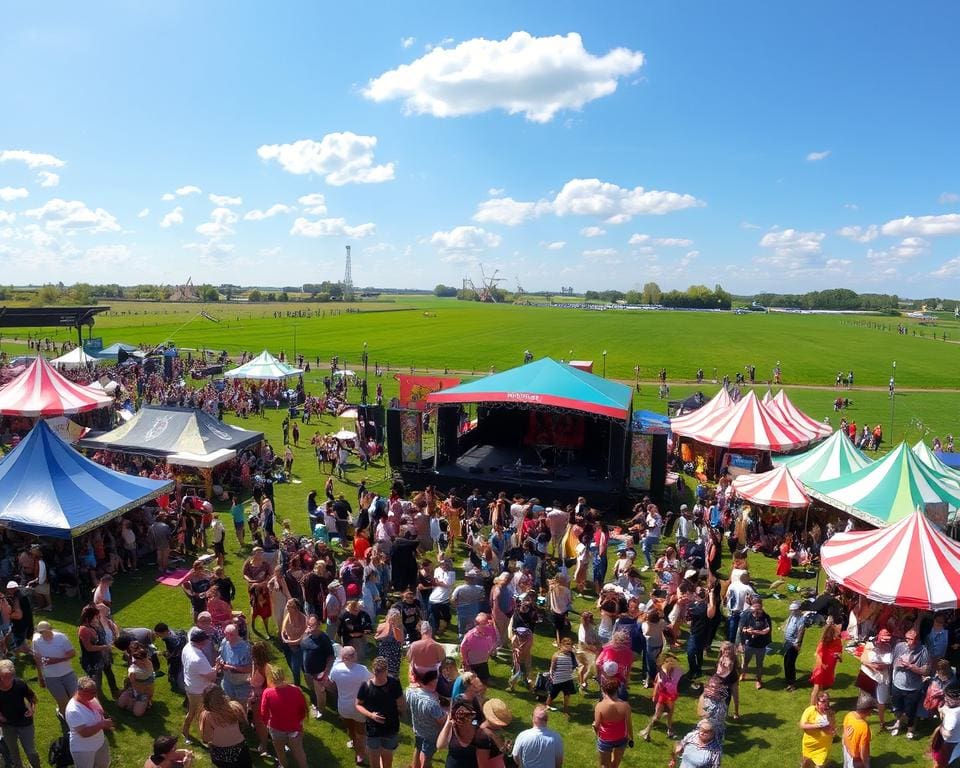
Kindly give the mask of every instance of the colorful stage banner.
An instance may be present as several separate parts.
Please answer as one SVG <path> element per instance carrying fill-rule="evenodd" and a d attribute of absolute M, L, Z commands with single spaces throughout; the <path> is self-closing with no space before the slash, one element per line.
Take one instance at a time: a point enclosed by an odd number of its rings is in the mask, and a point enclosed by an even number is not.
<path fill-rule="evenodd" d="M 402 463 L 420 463 L 422 456 L 422 417 L 420 412 L 415 410 L 408 410 L 401 413 L 400 418 L 401 448 Z"/>
<path fill-rule="evenodd" d="M 631 448 L 630 477 L 629 485 L 632 489 L 641 490 L 649 490 L 651 486 L 653 457 L 653 436 L 633 433 Z"/>
<path fill-rule="evenodd" d="M 422 410 L 426 410 L 426 399 L 429 394 L 461 384 L 461 379 L 454 377 L 419 375 L 397 374 L 396 378 L 399 383 L 399 398 L 401 407 Z"/>

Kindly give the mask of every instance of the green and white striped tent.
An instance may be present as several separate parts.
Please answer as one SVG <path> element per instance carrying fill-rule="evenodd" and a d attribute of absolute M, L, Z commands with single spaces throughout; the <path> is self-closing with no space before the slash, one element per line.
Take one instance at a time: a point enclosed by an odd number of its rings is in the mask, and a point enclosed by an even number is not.
<path fill-rule="evenodd" d="M 871 464 L 872 460 L 863 454 L 841 431 L 837 429 L 832 436 L 815 447 L 801 453 L 787 456 L 777 456 L 773 458 L 774 466 L 787 466 L 794 477 L 803 483 L 833 480 L 846 476 Z"/>
<path fill-rule="evenodd" d="M 960 483 L 960 473 L 955 469 L 950 467 L 938 458 L 930 447 L 921 440 L 912 447 L 912 451 L 926 466 L 930 468 L 936 473 L 956 482 Z"/>
<path fill-rule="evenodd" d="M 246 363 L 225 373 L 224 377 L 230 379 L 278 380 L 300 375 L 303 371 L 278 360 L 265 350 Z"/>
<path fill-rule="evenodd" d="M 876 526 L 891 525 L 907 517 L 918 507 L 922 509 L 928 504 L 946 503 L 949 517 L 960 508 L 960 484 L 945 478 L 927 467 L 904 442 L 884 457 L 855 472 L 832 480 L 803 482 L 810 496 Z"/>

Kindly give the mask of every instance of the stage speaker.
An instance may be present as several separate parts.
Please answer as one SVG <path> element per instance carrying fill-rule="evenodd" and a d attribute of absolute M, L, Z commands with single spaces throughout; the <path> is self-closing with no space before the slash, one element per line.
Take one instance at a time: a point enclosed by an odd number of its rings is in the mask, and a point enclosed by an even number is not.
<path fill-rule="evenodd" d="M 437 423 L 437 446 L 438 464 L 446 464 L 455 462 L 459 455 L 458 437 L 459 415 L 459 406 L 448 406 L 438 408 Z"/>
<path fill-rule="evenodd" d="M 128 352 L 121 348 L 118 352 L 117 363 L 119 365 L 126 361 L 130 356 Z"/>
<path fill-rule="evenodd" d="M 379 444 L 383 444 L 384 440 L 385 412 L 384 406 L 370 405 L 362 405 L 358 407 L 358 413 L 367 425 L 368 432 L 371 426 L 374 430 L 373 439 Z"/>
<path fill-rule="evenodd" d="M 401 410 L 397 409 L 390 409 L 386 411 L 386 421 L 387 453 L 390 464 L 394 467 L 400 467 L 402 463 L 402 454 L 401 425 L 400 421 L 401 415 Z"/>
<path fill-rule="evenodd" d="M 143 366 L 144 374 L 149 375 L 154 374 L 157 370 L 156 358 L 147 358 L 144 362 Z"/>
<path fill-rule="evenodd" d="M 163 375 L 166 380 L 171 381 L 174 375 L 173 357 L 165 355 L 163 359 Z"/>

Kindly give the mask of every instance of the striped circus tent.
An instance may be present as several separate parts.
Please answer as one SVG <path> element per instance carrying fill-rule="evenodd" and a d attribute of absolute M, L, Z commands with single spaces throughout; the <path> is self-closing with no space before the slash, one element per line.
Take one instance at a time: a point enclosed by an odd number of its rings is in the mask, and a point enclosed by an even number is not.
<path fill-rule="evenodd" d="M 762 473 L 741 475 L 735 478 L 732 484 L 735 491 L 740 497 L 756 504 L 781 508 L 804 508 L 809 502 L 809 498 L 800 482 L 795 478 L 787 466 L 779 466 L 771 471 Z"/>
<path fill-rule="evenodd" d="M 711 423 L 726 414 L 734 404 L 726 388 L 721 388 L 715 396 L 705 403 L 702 407 L 691 413 L 670 420 L 670 429 L 674 434 L 687 435 L 704 425 Z"/>
<path fill-rule="evenodd" d="M 26 437 L 0 462 L 0 526 L 36 536 L 46 536 L 64 539 L 75 537 L 172 490 L 175 484 L 171 481 L 157 480 L 116 472 L 85 457 L 58 437 L 45 421 L 39 420 Z"/>
<path fill-rule="evenodd" d="M 773 457 L 773 465 L 789 467 L 794 477 L 803 483 L 838 479 L 868 466 L 873 462 L 857 448 L 842 431 L 837 430 L 830 438 L 802 453 L 788 456 Z"/>
<path fill-rule="evenodd" d="M 895 524 L 886 528 L 837 534 L 824 544 L 821 551 L 821 563 L 828 576 L 845 587 L 878 602 L 923 610 L 938 611 L 960 608 L 960 545 L 940 532 L 918 508 Z"/>
<path fill-rule="evenodd" d="M 921 440 L 916 443 L 911 449 L 921 462 L 938 474 L 942 475 L 956 482 L 960 482 L 960 472 L 941 461 L 929 446 Z"/>
<path fill-rule="evenodd" d="M 803 482 L 810 496 L 876 526 L 889 526 L 911 515 L 916 507 L 924 508 L 926 504 L 946 504 L 948 512 L 960 509 L 960 486 L 937 474 L 920 461 L 904 442 L 884 457 L 853 473 L 831 480 Z"/>
<path fill-rule="evenodd" d="M 772 404 L 767 407 L 773 409 L 773 413 L 779 416 L 781 421 L 791 426 L 801 426 L 815 434 L 817 439 L 828 437 L 834 429 L 829 425 L 812 418 L 795 406 L 786 394 L 785 390 L 781 389 L 772 399 Z"/>
<path fill-rule="evenodd" d="M 20 375 L 0 390 L 0 416 L 49 417 L 80 413 L 110 406 L 115 399 L 107 393 L 74 383 L 57 371 L 54 366 L 39 355 Z"/>
<path fill-rule="evenodd" d="M 754 391 L 751 391 L 736 404 L 727 410 L 716 420 L 686 432 L 686 436 L 705 444 L 729 448 L 779 452 L 785 452 L 797 449 L 809 443 L 809 437 L 782 423 L 764 408 Z"/>
<path fill-rule="evenodd" d="M 303 371 L 277 359 L 266 350 L 242 365 L 225 373 L 224 377 L 230 379 L 277 380 L 300 375 Z"/>

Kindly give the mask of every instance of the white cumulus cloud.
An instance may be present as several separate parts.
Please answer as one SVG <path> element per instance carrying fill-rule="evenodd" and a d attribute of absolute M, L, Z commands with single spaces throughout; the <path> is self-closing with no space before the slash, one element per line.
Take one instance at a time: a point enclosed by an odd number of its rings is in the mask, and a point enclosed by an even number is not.
<path fill-rule="evenodd" d="M 242 205 L 242 198 L 238 196 L 217 195 L 212 193 L 208 195 L 208 199 L 214 204 L 218 206 L 237 206 Z"/>
<path fill-rule="evenodd" d="M 879 236 L 879 228 L 875 225 L 870 225 L 866 227 L 862 227 L 858 225 L 842 227 L 837 233 L 841 236 L 859 243 L 865 243 L 870 242 Z"/>
<path fill-rule="evenodd" d="M 809 152 L 806 156 L 806 162 L 818 162 L 823 160 L 830 156 L 831 152 L 830 150 L 825 150 L 823 151 L 815 151 Z"/>
<path fill-rule="evenodd" d="M 181 206 L 177 206 L 176 208 L 166 214 L 162 219 L 160 223 L 160 228 L 169 228 L 173 226 L 182 224 L 184 220 L 183 209 Z"/>
<path fill-rule="evenodd" d="M 45 171 L 40 171 L 38 174 L 37 179 L 40 186 L 46 188 L 52 188 L 58 186 L 60 181 L 60 176 L 56 173 Z"/>
<path fill-rule="evenodd" d="M 615 93 L 619 79 L 637 72 L 645 61 L 642 53 L 619 47 L 600 57 L 586 51 L 580 34 L 570 33 L 565 36 L 536 37 L 524 31 L 517 31 L 504 40 L 470 39 L 451 48 L 437 47 L 409 64 L 402 65 L 371 80 L 363 91 L 365 97 L 376 102 L 403 100 L 406 113 L 448 117 L 475 114 L 498 109 L 511 114 L 522 114 L 532 122 L 547 123 L 561 110 L 578 110 L 591 101 Z"/>
<path fill-rule="evenodd" d="M 395 171 L 393 162 L 376 166 L 374 162 L 374 153 L 378 140 L 375 136 L 363 136 L 348 132 L 326 134 L 319 142 L 309 139 L 304 139 L 288 144 L 261 145 L 256 152 L 263 161 L 276 160 L 286 172 L 300 175 L 314 173 L 323 176 L 327 184 L 340 186 L 351 183 L 379 183 L 393 180 Z"/>
<path fill-rule="evenodd" d="M 502 243 L 502 239 L 499 235 L 488 232 L 482 228 L 471 226 L 459 226 L 447 231 L 435 231 L 430 239 L 430 244 L 443 254 L 474 254 L 497 247 Z"/>
<path fill-rule="evenodd" d="M 936 270 L 932 274 L 933 276 L 941 278 L 953 278 L 960 277 L 960 255 L 944 263 Z"/>
<path fill-rule="evenodd" d="M 277 203 L 265 210 L 254 209 L 247 212 L 243 218 L 248 221 L 260 221 L 281 214 L 291 213 L 295 210 L 293 207 Z M 327 212 L 324 206 L 322 213 Z"/>
<path fill-rule="evenodd" d="M 473 220 L 479 223 L 495 223 L 510 226 L 517 226 L 527 221 L 542 215 L 550 210 L 550 205 L 547 201 L 531 202 L 517 201 L 509 197 L 488 200 L 479 204 Z"/>
<path fill-rule="evenodd" d="M 960 202 L 960 194 L 953 192 L 944 192 L 939 195 L 938 200 L 939 204 L 952 204 Z"/>
<path fill-rule="evenodd" d="M 29 193 L 26 188 L 14 188 L 9 186 L 0 188 L 0 201 L 7 202 L 11 202 L 15 200 L 28 197 Z"/>
<path fill-rule="evenodd" d="M 149 215 L 150 211 L 150 209 L 148 208 L 144 208 L 138 213 L 137 217 L 140 218 L 145 218 Z"/>
<path fill-rule="evenodd" d="M 36 153 L 25 150 L 0 150 L 0 162 L 15 161 L 23 162 L 31 169 L 43 167 L 63 167 L 66 162 L 50 154 L 40 153 Z"/>
<path fill-rule="evenodd" d="M 600 237 L 606 234 L 606 230 L 598 226 L 589 226 L 581 229 L 580 234 L 585 237 L 588 238 Z"/>
<path fill-rule="evenodd" d="M 13 223 L 16 219 L 16 213 L 0 210 L 0 224 Z"/>
<path fill-rule="evenodd" d="M 401 38 L 401 47 L 404 49 L 408 49 L 414 45 L 416 41 L 415 37 L 409 36 L 411 37 L 405 37 Z"/>
<path fill-rule="evenodd" d="M 826 236 L 824 232 L 805 232 L 790 228 L 768 232 L 760 240 L 760 246 L 769 250 L 771 254 L 757 258 L 757 262 L 793 272 L 801 271 L 813 268 L 821 264 L 822 243 Z"/>
<path fill-rule="evenodd" d="M 187 185 L 176 189 L 176 195 L 182 197 L 191 195 L 196 194 L 201 194 L 202 190 L 198 187 L 193 185 Z"/>
<path fill-rule="evenodd" d="M 548 250 L 556 251 L 561 250 L 566 246 L 566 241 L 541 241 L 540 246 Z"/>
<path fill-rule="evenodd" d="M 290 235 L 297 235 L 308 237 L 343 236 L 357 238 L 367 237 L 375 233 L 377 227 L 372 223 L 366 223 L 354 226 L 348 225 L 344 218 L 327 218 L 312 221 L 299 216 L 295 221 L 290 231 Z"/>
<path fill-rule="evenodd" d="M 960 234 L 960 214 L 943 214 L 914 217 L 909 216 L 889 221 L 882 226 L 881 231 L 884 235 L 901 237 L 906 236 L 915 236 L 928 237 L 952 235 Z"/>
<path fill-rule="evenodd" d="M 175 200 L 176 196 L 172 193 L 165 193 L 161 196 L 161 200 L 165 202 L 169 202 Z"/>
<path fill-rule="evenodd" d="M 61 233 L 71 233 L 77 231 L 86 231 L 92 233 L 120 231 L 120 226 L 113 215 L 101 208 L 91 209 L 82 201 L 70 201 L 54 198 L 39 208 L 28 210 L 25 215 L 43 221 L 45 228 L 49 231 Z"/>
<path fill-rule="evenodd" d="M 869 262 L 875 265 L 899 265 L 913 260 L 927 253 L 930 243 L 921 237 L 911 236 L 902 239 L 899 244 L 883 250 L 869 249 L 866 257 Z"/>
<path fill-rule="evenodd" d="M 689 247 L 693 245 L 694 241 L 688 238 L 668 237 L 662 237 L 656 238 L 646 234 L 635 233 L 628 239 L 628 244 L 633 246 L 644 245 L 654 245 L 668 247 Z"/>

